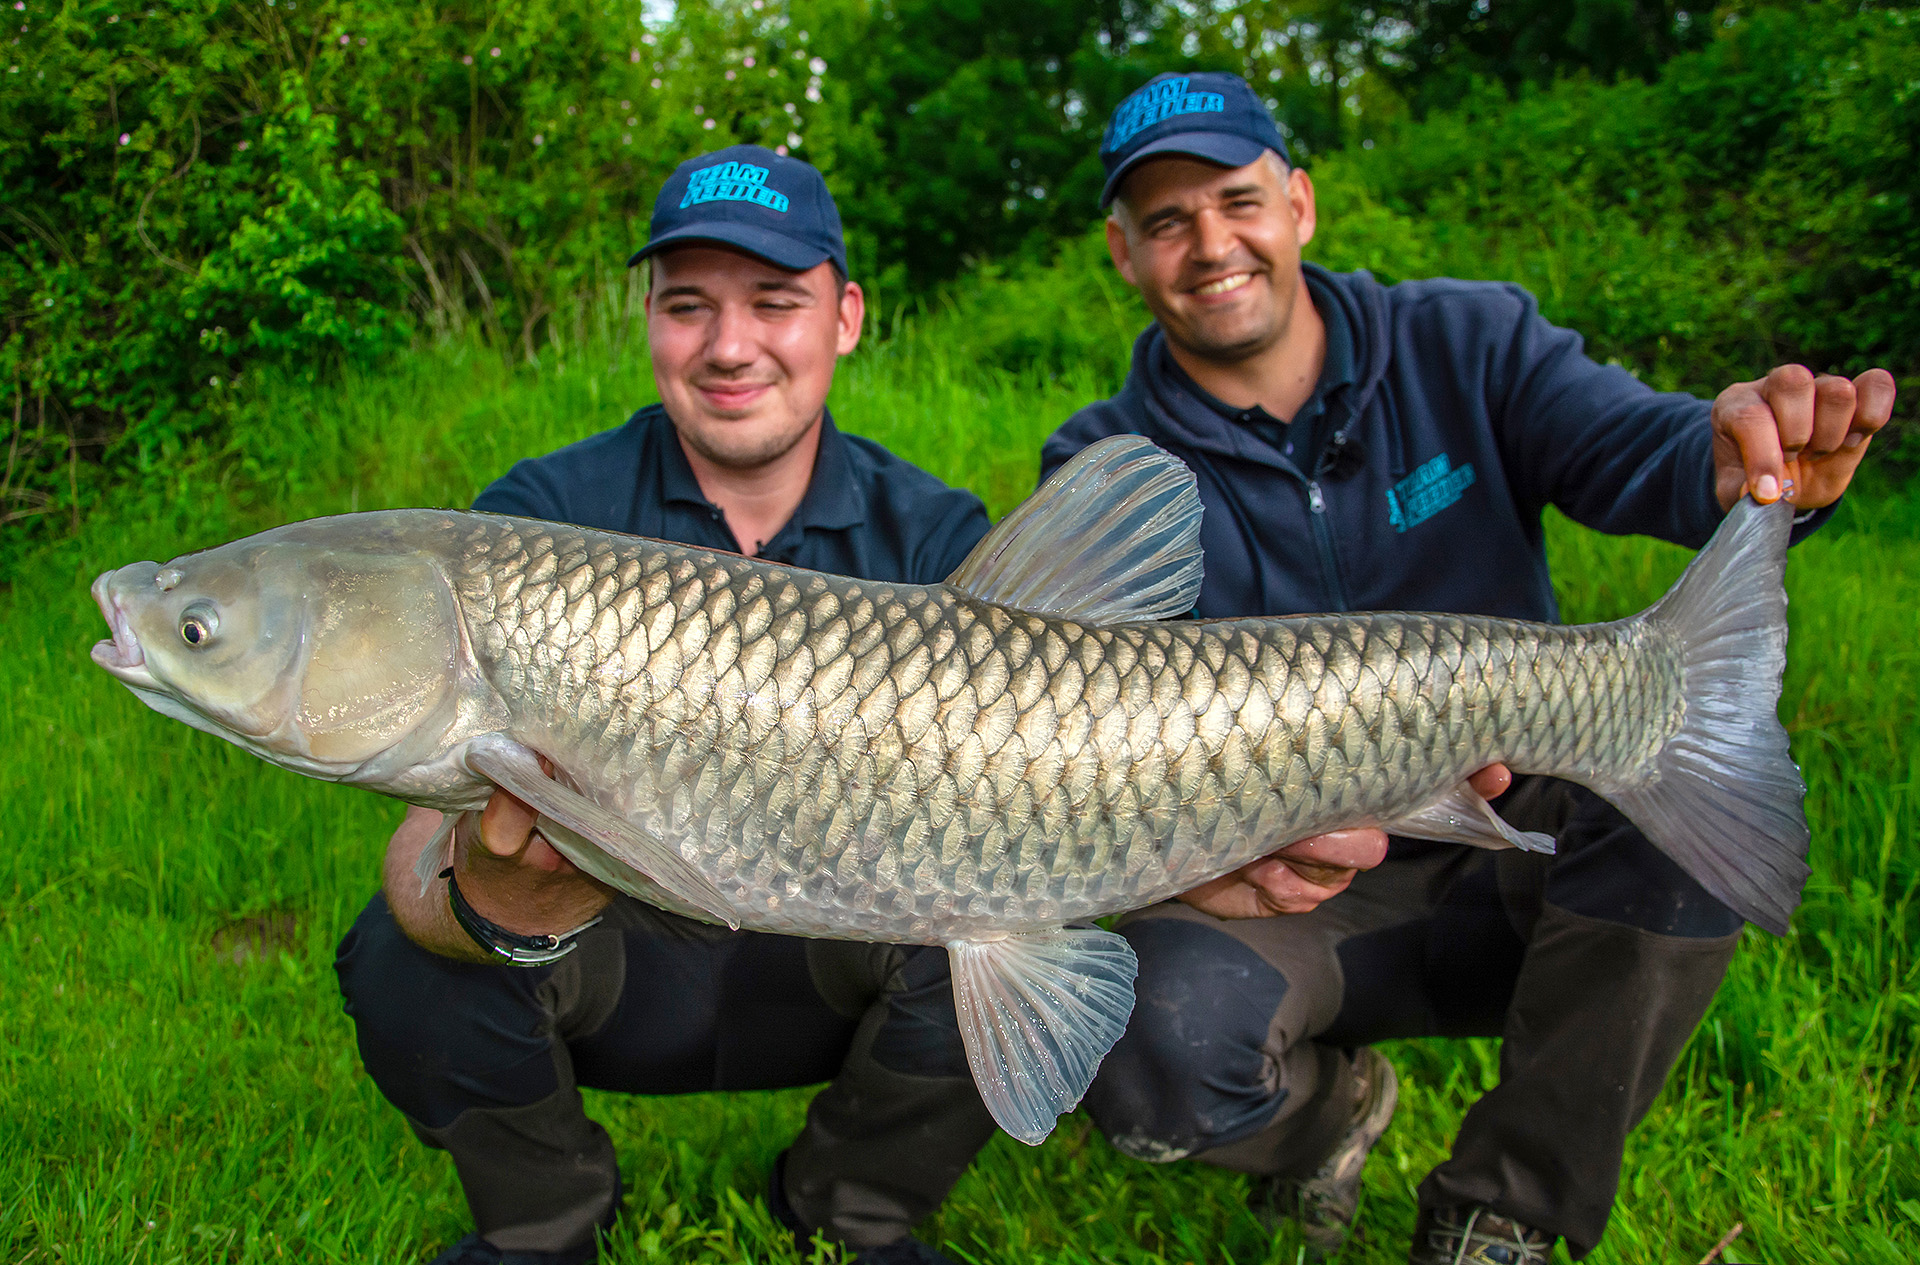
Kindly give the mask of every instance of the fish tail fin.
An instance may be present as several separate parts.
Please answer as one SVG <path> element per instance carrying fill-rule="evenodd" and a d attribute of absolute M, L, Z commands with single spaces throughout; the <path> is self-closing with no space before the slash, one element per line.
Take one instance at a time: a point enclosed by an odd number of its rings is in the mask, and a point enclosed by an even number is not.
<path fill-rule="evenodd" d="M 1776 934 L 1784 934 L 1810 871 L 1806 859 L 1811 836 L 1803 807 L 1806 787 L 1790 755 L 1788 736 L 1778 717 L 1787 635 L 1784 570 L 1793 510 L 1784 502 L 1764 507 L 1744 497 L 1668 593 L 1638 618 L 1666 634 L 1680 650 L 1684 717 L 1680 728 L 1658 752 L 1645 781 L 1610 792 L 1609 798 L 1714 897 L 1748 920 Z"/>

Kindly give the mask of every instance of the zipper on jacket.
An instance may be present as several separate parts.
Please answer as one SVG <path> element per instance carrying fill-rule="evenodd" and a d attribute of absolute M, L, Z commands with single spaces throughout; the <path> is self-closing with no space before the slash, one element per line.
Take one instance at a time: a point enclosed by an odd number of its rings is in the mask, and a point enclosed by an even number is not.
<path fill-rule="evenodd" d="M 1332 531 L 1327 515 L 1325 498 L 1317 479 L 1310 479 L 1307 484 L 1308 499 L 1317 547 L 1328 594 L 1332 599 L 1332 610 L 1344 612 L 1350 609 L 1338 571 Z"/>

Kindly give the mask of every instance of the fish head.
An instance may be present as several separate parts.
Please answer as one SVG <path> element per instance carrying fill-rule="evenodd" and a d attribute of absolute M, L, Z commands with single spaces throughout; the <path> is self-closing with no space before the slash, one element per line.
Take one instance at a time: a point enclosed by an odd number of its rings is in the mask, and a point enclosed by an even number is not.
<path fill-rule="evenodd" d="M 358 548 L 286 528 L 166 562 L 137 562 L 103 574 L 91 586 L 111 633 L 92 648 L 92 659 L 158 712 L 246 748 L 272 762 L 320 778 L 343 779 L 443 716 L 457 687 L 463 655 L 453 595 L 437 565 L 423 554 Z"/>

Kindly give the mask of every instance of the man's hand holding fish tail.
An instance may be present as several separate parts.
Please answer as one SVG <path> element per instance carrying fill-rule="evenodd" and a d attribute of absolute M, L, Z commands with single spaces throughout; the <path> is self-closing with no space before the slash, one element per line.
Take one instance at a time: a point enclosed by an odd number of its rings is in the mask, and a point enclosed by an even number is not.
<path fill-rule="evenodd" d="M 1153 1162 L 1189 1156 L 1257 1175 L 1262 1210 L 1295 1222 L 1316 1256 L 1336 1252 L 1356 1214 L 1366 1155 L 1387 1126 L 1396 1098 L 1393 1070 L 1371 1043 L 1433 1035 L 1505 1035 L 1501 1083 L 1468 1113 L 1450 1157 L 1420 1187 L 1413 1265 L 1544 1265 L 1557 1238 L 1578 1258 L 1599 1242 L 1613 1201 L 1625 1142 L 1705 1011 L 1740 935 L 1743 914 L 1782 931 L 1805 869 L 1799 778 L 1788 760 L 1773 705 L 1784 655 L 1777 564 L 1747 552 L 1751 597 L 1710 576 L 1730 549 L 1719 537 L 1650 618 L 1700 642 L 1683 673 L 1714 695 L 1695 715 L 1739 709 L 1766 748 L 1726 744 L 1736 725 L 1674 739 L 1646 791 L 1568 769 L 1574 779 L 1521 775 L 1503 796 L 1507 770 L 1496 768 L 1439 811 L 1385 823 L 1394 836 L 1377 868 L 1314 870 L 1297 846 L 1126 918 L 1120 928 L 1140 961 L 1134 1014 L 1085 1106 L 1118 1149 Z M 1084 447 L 1137 433 L 1195 471 L 1207 578 L 1195 606 L 1204 618 L 1346 610 L 1446 611 L 1554 622 L 1540 512 L 1549 505 L 1607 532 L 1643 532 L 1696 547 L 1727 517 L 1723 538 L 1740 535 L 1752 505 L 1793 505 L 1792 539 L 1817 527 L 1888 419 L 1895 385 L 1883 369 L 1850 379 L 1783 365 L 1711 402 L 1659 393 L 1582 355 L 1579 337 L 1547 323 L 1518 287 L 1441 280 L 1387 285 L 1301 263 L 1318 222 L 1308 173 L 1294 167 L 1262 102 L 1233 75 L 1160 75 L 1115 112 L 1102 145 L 1113 261 L 1156 319 L 1137 343 L 1124 391 L 1077 414 L 1046 445 L 1043 475 Z M 1737 803 L 1680 805 L 1690 776 L 1733 789 Z M 1301 912 L 1292 898 L 1340 893 Z"/>

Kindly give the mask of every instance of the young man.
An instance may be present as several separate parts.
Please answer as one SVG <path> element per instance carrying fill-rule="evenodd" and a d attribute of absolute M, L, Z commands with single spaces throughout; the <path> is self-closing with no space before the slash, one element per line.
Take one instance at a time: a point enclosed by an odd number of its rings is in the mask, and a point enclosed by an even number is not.
<path fill-rule="evenodd" d="M 531 811 L 502 792 L 489 804 L 477 835 L 460 831 L 452 875 L 421 893 L 414 864 L 440 816 L 413 808 L 389 844 L 384 884 L 341 943 L 337 971 L 368 1073 L 424 1140 L 451 1153 L 478 1229 L 437 1259 L 436 1265 L 567 1265 L 592 1259 L 622 1190 L 612 1141 L 583 1112 L 578 1085 L 652 1094 L 804 1085 L 829 1080 L 771 1184 L 772 1209 L 803 1244 L 815 1230 L 859 1247 L 867 1265 L 947 1262 L 905 1230 L 933 1209 L 995 1127 L 974 1089 L 958 1039 L 943 950 L 830 943 L 713 928 L 647 907 L 582 876 L 534 831 Z M 982 504 L 866 441 L 838 433 L 824 407 L 837 359 L 858 344 L 864 313 L 861 287 L 847 279 L 839 216 L 817 170 L 756 146 L 737 146 L 681 164 L 656 200 L 645 258 L 653 269 L 645 316 L 660 403 L 615 429 L 517 466 L 480 495 L 474 508 L 642 535 L 878 580 L 931 584 L 947 577 L 989 527 Z"/>
<path fill-rule="evenodd" d="M 1878 368 L 1850 381 L 1788 365 L 1706 401 L 1651 391 L 1625 372 L 1587 360 L 1577 335 L 1549 324 L 1516 286 L 1438 280 L 1382 286 L 1365 273 L 1333 274 L 1300 260 L 1316 226 L 1313 190 L 1261 102 L 1235 75 L 1197 74 L 1158 77 L 1118 107 L 1103 142 L 1111 256 L 1153 314 L 1121 394 L 1077 412 L 1045 445 L 1043 474 L 1107 434 L 1143 433 L 1193 467 L 1205 507 L 1203 617 L 1405 608 L 1555 620 L 1540 514 L 1550 504 L 1595 529 L 1701 545 L 1740 494 L 1798 505 L 1797 538 L 1824 518 L 1892 409 L 1894 380 Z M 1498 806 L 1515 825 L 1557 835 L 1555 857 L 1395 839 L 1384 860 L 1314 912 L 1275 917 L 1256 873 L 1230 877 L 1123 923 L 1141 963 L 1134 1017 L 1085 1099 L 1093 1117 L 1120 1150 L 1147 1160 L 1195 1157 L 1257 1175 L 1273 1211 L 1298 1218 L 1315 1251 L 1336 1250 L 1356 1211 L 1362 1165 L 1395 1106 L 1393 1068 L 1368 1043 L 1424 1035 L 1504 1035 L 1501 1083 L 1469 1111 L 1450 1158 L 1423 1180 L 1412 1263 L 1544 1265 L 1558 1237 L 1578 1259 L 1600 1240 L 1615 1193 L 1625 1136 L 1649 1107 L 1720 982 L 1742 924 L 1599 797 L 1564 782 L 1524 777 Z M 1498 768 L 1475 780 L 1484 794 L 1507 778 Z"/>

